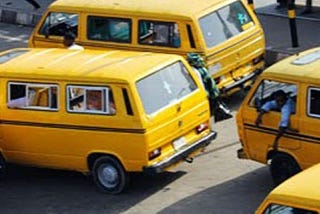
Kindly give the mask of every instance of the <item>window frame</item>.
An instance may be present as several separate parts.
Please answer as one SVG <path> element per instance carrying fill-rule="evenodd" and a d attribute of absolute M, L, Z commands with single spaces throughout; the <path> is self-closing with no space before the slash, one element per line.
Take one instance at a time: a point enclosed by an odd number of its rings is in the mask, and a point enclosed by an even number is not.
<path fill-rule="evenodd" d="M 263 106 L 263 104 L 270 100 L 271 96 L 276 90 L 273 89 L 275 88 L 270 87 L 269 89 L 260 89 L 261 86 L 262 88 L 262 84 L 265 84 L 265 81 L 274 82 L 274 83 L 280 85 L 281 83 L 281 87 L 275 89 L 277 89 L 277 90 L 282 89 L 287 85 L 287 86 L 292 85 L 289 87 L 295 87 L 296 92 L 295 90 L 294 96 L 290 95 L 289 95 L 291 99 L 295 96 L 297 100 L 298 92 L 298 85 L 297 83 L 289 82 L 285 82 L 281 80 L 269 79 L 262 79 L 259 83 L 255 89 L 254 94 L 253 92 L 248 102 L 248 106 L 253 107 L 259 109 Z M 295 100 L 295 106 L 296 104 L 295 111 L 295 112 L 290 115 L 293 115 L 297 114 L 297 105 Z M 255 100 L 258 96 L 259 99 L 260 105 L 257 104 Z M 264 95 L 266 90 L 268 90 L 271 92 L 266 96 Z M 263 98 L 261 103 L 261 98 L 260 94 L 257 93 L 263 93 Z M 276 110 L 269 110 L 273 112 L 279 112 Z M 289 92 L 293 92 L 290 88 Z M 287 94 L 288 94 L 288 91 L 284 90 Z M 270 83 L 267 84 L 271 85 Z"/>
<path fill-rule="evenodd" d="M 138 23 L 137 39 L 139 40 L 137 41 L 139 45 L 158 46 L 158 47 L 175 48 L 177 49 L 182 47 L 181 36 L 181 31 L 179 23 L 171 21 L 150 20 L 145 19 L 139 19 L 137 25 Z M 156 26 L 157 25 L 163 25 L 167 26 L 169 30 L 168 33 L 168 39 L 167 37 L 168 42 L 164 43 L 159 42 L 155 42 L 153 41 L 153 37 L 155 33 L 155 31 L 153 31 L 150 35 L 152 39 L 150 40 L 153 42 L 141 42 L 146 38 L 141 39 L 141 37 L 144 35 L 140 35 L 140 27 L 144 21 L 145 24 L 146 23 L 152 24 Z M 174 30 L 177 26 L 178 30 L 179 45 L 175 45 L 174 43 L 174 39 L 175 35 Z"/>
<path fill-rule="evenodd" d="M 311 90 L 319 91 L 320 94 L 320 88 L 319 88 L 312 86 L 310 87 L 308 87 L 307 96 L 306 95 L 307 99 L 307 116 L 315 118 L 320 118 L 320 114 L 315 114 L 310 112 L 311 108 Z"/>
<path fill-rule="evenodd" d="M 110 42 L 114 42 L 119 43 L 128 44 L 132 43 L 132 24 L 133 22 L 131 18 L 112 17 L 101 16 L 97 15 L 88 15 L 86 19 L 87 24 L 86 27 L 86 39 L 91 41 Z M 111 38 L 107 39 L 96 39 L 91 37 L 89 32 L 90 26 L 89 27 L 90 20 L 92 17 L 92 20 L 105 20 L 107 25 L 108 25 L 108 29 L 110 27 L 109 20 L 114 21 L 125 22 L 128 24 L 129 28 L 128 34 L 128 38 L 127 40 L 113 39 L 112 38 L 110 34 L 109 37 Z M 97 30 L 96 28 L 95 30 Z"/>
<path fill-rule="evenodd" d="M 65 94 L 66 94 L 65 100 L 66 98 L 66 108 L 67 112 L 72 113 L 78 113 L 104 115 L 112 116 L 117 114 L 117 112 L 112 113 L 110 106 L 110 104 L 112 101 L 115 105 L 115 101 L 113 97 L 113 92 L 110 86 L 95 86 L 72 84 L 68 84 L 65 89 L 66 90 Z M 102 99 L 100 100 L 101 104 L 101 110 L 93 109 L 89 109 L 87 103 L 88 91 L 101 91 L 102 93 L 101 92 Z M 70 103 L 73 99 L 70 99 L 70 89 L 72 89 L 73 88 L 83 90 L 82 94 L 73 98 L 75 99 L 80 97 L 83 96 L 83 97 L 80 103 L 84 106 L 78 109 L 72 109 Z"/>
<path fill-rule="evenodd" d="M 48 98 L 48 106 L 44 106 L 30 105 L 18 107 L 11 107 L 7 106 L 8 109 L 16 109 L 35 110 L 54 111 L 59 111 L 60 107 L 59 99 L 60 91 L 60 87 L 58 84 L 52 83 L 42 83 L 26 82 L 8 81 L 7 86 L 7 103 L 15 99 L 11 99 L 11 85 L 20 85 L 25 86 L 25 96 L 14 98 L 17 99 L 22 98 L 28 96 L 29 87 L 30 88 L 49 88 L 47 100 Z M 52 105 L 52 96 L 53 92 L 51 91 L 54 86 L 56 89 L 56 107 L 51 107 Z"/>

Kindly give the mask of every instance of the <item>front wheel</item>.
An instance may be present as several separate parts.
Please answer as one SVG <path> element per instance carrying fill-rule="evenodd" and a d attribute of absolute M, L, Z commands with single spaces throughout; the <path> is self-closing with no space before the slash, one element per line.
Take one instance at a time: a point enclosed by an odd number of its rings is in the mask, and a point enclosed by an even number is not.
<path fill-rule="evenodd" d="M 280 154 L 276 154 L 272 159 L 270 167 L 270 171 L 272 176 L 273 181 L 275 185 L 279 185 L 281 183 L 285 180 L 292 176 L 301 171 L 301 170 L 295 159 L 290 156 L 285 154 L 279 153 Z"/>
<path fill-rule="evenodd" d="M 101 157 L 96 160 L 93 166 L 93 179 L 98 189 L 104 192 L 112 194 L 116 194 L 120 193 L 125 190 L 128 184 L 128 177 L 127 173 L 123 167 L 119 162 L 118 160 L 112 157 L 106 156 L 102 157 Z"/>

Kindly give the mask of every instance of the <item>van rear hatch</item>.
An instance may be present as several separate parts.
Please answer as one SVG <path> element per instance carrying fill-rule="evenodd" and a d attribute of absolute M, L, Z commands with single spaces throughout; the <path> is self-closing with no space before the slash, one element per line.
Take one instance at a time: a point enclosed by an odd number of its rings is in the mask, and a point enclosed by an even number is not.
<path fill-rule="evenodd" d="M 144 168 L 144 172 L 155 173 L 161 172 L 182 160 L 193 160 L 189 157 L 209 144 L 216 137 L 216 133 L 210 130 L 210 112 L 206 93 L 200 82 L 194 79 L 195 75 L 189 73 L 188 69 L 184 66 L 182 62 L 176 62 L 138 81 L 136 85 L 146 114 L 146 123 L 147 131 L 146 135 L 147 159 L 147 164 Z"/>

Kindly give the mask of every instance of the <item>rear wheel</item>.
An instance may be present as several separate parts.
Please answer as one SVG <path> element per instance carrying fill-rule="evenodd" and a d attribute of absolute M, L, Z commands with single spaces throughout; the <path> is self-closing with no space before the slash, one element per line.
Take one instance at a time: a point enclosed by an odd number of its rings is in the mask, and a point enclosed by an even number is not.
<path fill-rule="evenodd" d="M 96 185 L 101 191 L 112 194 L 116 194 L 120 193 L 125 190 L 128 185 L 129 179 L 129 178 L 127 173 L 121 164 L 118 160 L 112 157 L 108 156 L 104 156 L 97 159 L 94 164 L 93 169 L 93 179 Z"/>
<path fill-rule="evenodd" d="M 2 155 L 1 154 L 0 152 L 0 179 L 2 179 L 6 176 L 7 172 L 7 167 L 6 162 Z"/>
<path fill-rule="evenodd" d="M 285 180 L 292 176 L 301 171 L 301 170 L 294 158 L 286 154 L 279 153 L 274 156 L 271 162 L 270 169 L 273 181 L 275 185 L 279 185 L 281 183 Z"/>

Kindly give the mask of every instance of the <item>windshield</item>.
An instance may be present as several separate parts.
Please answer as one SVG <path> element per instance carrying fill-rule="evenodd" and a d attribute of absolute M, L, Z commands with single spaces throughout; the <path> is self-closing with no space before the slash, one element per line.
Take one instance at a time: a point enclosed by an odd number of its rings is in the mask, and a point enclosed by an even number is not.
<path fill-rule="evenodd" d="M 242 3 L 238 1 L 231 3 L 231 4 L 200 18 L 199 22 L 202 33 L 206 43 L 207 48 L 213 47 L 239 34 L 250 27 L 254 26 L 253 22 Z"/>
<path fill-rule="evenodd" d="M 190 75 L 188 71 L 181 62 L 176 62 L 138 81 L 136 85 L 144 107 L 146 113 L 151 114 L 159 110 L 169 104 L 177 101 L 188 95 L 192 92 L 198 88 Z"/>

